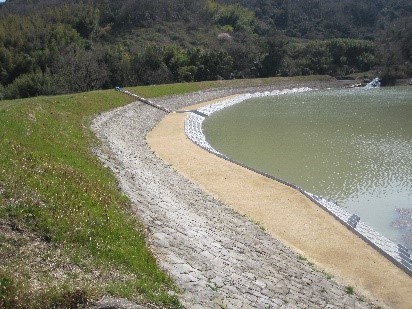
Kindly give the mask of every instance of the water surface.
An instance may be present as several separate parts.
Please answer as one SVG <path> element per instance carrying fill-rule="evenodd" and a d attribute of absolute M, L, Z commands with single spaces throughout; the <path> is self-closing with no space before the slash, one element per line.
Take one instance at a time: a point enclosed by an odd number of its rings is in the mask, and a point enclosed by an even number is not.
<path fill-rule="evenodd" d="M 397 87 L 393 88 L 316 91 L 255 99 L 250 100 L 213 114 L 204 121 L 204 129 L 207 140 L 215 149 L 233 159 L 297 185 L 308 191 L 333 200 L 350 212 L 358 214 L 362 219 L 381 233 L 394 241 L 412 247 L 412 87 Z"/>

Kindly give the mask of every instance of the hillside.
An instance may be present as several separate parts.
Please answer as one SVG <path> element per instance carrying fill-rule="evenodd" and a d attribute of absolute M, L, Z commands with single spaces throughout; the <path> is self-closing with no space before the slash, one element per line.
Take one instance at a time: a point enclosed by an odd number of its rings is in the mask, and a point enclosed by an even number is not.
<path fill-rule="evenodd" d="M 390 82 L 397 78 L 406 78 L 412 76 L 412 4 L 407 0 L 372 1 L 364 0 L 323 1 L 313 0 L 292 1 L 288 0 L 213 0 L 191 1 L 187 0 L 135 1 L 128 0 L 110 1 L 77 0 L 69 2 L 60 0 L 10 0 L 0 6 L 0 98 L 14 98 L 111 88 L 118 85 L 141 85 L 188 81 L 321 74 L 340 76 L 374 70 L 384 77 L 384 82 Z"/>
<path fill-rule="evenodd" d="M 412 8 L 412 3 L 407 0 L 391 0 L 387 1 L 383 0 L 344 0 L 340 1 L 328 0 L 306 0 L 302 1 L 284 0 L 221 0 L 222 3 L 233 4 L 241 4 L 250 9 L 255 11 L 257 17 L 270 27 L 279 29 L 289 36 L 294 37 L 304 37 L 310 39 L 320 39 L 342 37 L 365 39 L 377 38 L 381 31 L 387 29 L 391 23 L 407 18 L 411 18 Z"/>

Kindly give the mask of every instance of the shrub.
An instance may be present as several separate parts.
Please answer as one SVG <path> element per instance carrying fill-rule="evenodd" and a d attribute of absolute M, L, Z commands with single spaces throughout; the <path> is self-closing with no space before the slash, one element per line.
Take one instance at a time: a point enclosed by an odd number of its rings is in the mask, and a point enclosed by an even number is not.
<path fill-rule="evenodd" d="M 25 98 L 37 96 L 42 95 L 52 94 L 53 90 L 52 80 L 50 76 L 42 73 L 32 73 L 19 76 L 14 82 L 6 87 L 4 91 L 4 99 L 10 99 Z M 1 93 L 1 87 L 0 90 Z"/>

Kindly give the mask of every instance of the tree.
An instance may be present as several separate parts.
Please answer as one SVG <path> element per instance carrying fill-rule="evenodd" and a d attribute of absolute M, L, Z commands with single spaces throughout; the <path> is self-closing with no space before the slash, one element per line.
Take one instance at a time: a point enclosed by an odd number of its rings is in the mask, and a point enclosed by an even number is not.
<path fill-rule="evenodd" d="M 208 5 L 209 11 L 212 13 L 213 19 L 217 24 L 223 27 L 226 26 L 230 26 L 236 31 L 254 32 L 255 27 L 255 16 L 254 12 L 246 8 L 239 4 L 227 5 L 223 5 L 219 4 L 214 0 L 209 0 Z"/>
<path fill-rule="evenodd" d="M 287 45 L 288 47 L 288 41 L 282 38 L 278 37 L 274 37 L 269 39 L 266 43 L 266 53 L 261 62 L 260 69 L 260 75 L 263 77 L 275 76 L 279 75 L 281 69 L 282 63 L 288 52 Z"/>
<path fill-rule="evenodd" d="M 143 50 L 133 56 L 132 65 L 133 74 L 136 76 L 138 84 L 142 84 L 146 85 L 155 84 L 168 83 L 173 81 L 173 76 L 170 70 L 164 61 L 164 50 L 161 46 L 155 45 L 149 45 Z"/>
<path fill-rule="evenodd" d="M 195 79 L 197 81 L 210 80 L 225 79 L 229 79 L 233 70 L 233 60 L 227 52 L 223 51 L 215 51 L 201 51 L 200 55 L 196 74 Z"/>
<path fill-rule="evenodd" d="M 164 62 L 171 72 L 173 76 L 174 81 L 186 81 L 191 79 L 188 75 L 194 70 L 187 68 L 189 64 L 189 59 L 186 51 L 176 45 L 170 45 L 165 47 L 164 52 Z M 187 69 L 181 69 L 185 67 Z"/>
<path fill-rule="evenodd" d="M 61 51 L 60 56 L 55 60 L 52 71 L 57 85 L 58 85 L 62 93 L 88 91 L 98 89 L 108 81 L 107 68 L 103 60 L 103 54 L 101 50 L 87 50 L 76 45 L 71 45 Z"/>
<path fill-rule="evenodd" d="M 132 70 L 132 61 L 131 52 L 127 48 L 127 47 L 120 43 L 105 50 L 104 63 L 106 64 L 109 76 L 108 77 L 108 87 L 137 85 L 137 82 L 133 75 Z"/>

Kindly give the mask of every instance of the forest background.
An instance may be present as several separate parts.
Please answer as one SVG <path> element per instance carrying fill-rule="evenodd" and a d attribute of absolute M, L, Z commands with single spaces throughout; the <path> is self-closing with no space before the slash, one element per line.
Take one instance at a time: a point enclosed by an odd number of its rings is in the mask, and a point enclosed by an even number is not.
<path fill-rule="evenodd" d="M 59 94 L 111 88 L 117 86 L 143 85 L 225 79 L 324 74 L 343 78 L 355 73 L 371 71 L 380 76 L 384 84 L 393 84 L 398 78 L 410 78 L 412 74 L 412 2 L 408 0 L 237 0 L 115 0 L 8 0 L 0 5 L 0 99 L 12 99 L 43 95 Z"/>

